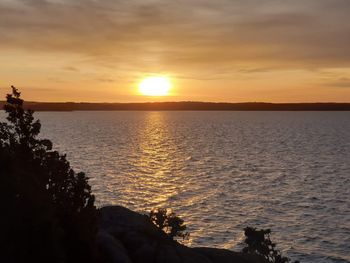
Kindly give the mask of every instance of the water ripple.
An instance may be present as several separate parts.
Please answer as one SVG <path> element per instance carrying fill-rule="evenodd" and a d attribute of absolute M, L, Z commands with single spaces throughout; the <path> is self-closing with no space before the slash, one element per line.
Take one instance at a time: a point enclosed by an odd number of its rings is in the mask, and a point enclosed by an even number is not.
<path fill-rule="evenodd" d="M 350 113 L 346 112 L 81 112 L 59 113 L 38 113 L 43 125 L 43 136 L 52 139 L 57 149 L 68 154 L 68 158 L 76 169 L 85 171 L 91 179 L 91 183 L 99 205 L 120 204 L 139 211 L 147 211 L 156 206 L 170 206 L 187 221 L 191 235 L 190 245 L 211 246 L 240 249 L 244 237 L 242 229 L 248 225 L 264 228 L 270 227 L 279 248 L 292 257 L 299 258 L 304 262 L 350 262 Z"/>

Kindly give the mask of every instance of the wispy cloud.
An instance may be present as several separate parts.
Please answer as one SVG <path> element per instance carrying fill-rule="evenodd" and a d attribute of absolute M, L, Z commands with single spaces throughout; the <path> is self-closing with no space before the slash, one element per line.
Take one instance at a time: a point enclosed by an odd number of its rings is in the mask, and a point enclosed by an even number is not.
<path fill-rule="evenodd" d="M 119 0 L 103 0 L 99 1 L 87 0 L 54 1 L 44 0 L 18 0 L 0 2 L 0 49 L 18 48 L 39 52 L 63 52 L 79 54 L 92 58 L 96 63 L 127 64 L 135 68 L 149 67 L 163 65 L 174 69 L 183 68 L 199 69 L 208 68 L 220 72 L 221 67 L 248 68 L 253 64 L 260 63 L 260 67 L 298 68 L 341 67 L 350 67 L 350 25 L 347 20 L 350 9 L 350 0 L 318 0 L 312 1 L 290 0 L 283 1 L 271 0 L 264 1 L 256 0 L 235 1 L 221 0 L 214 1 L 204 0 L 199 1 L 183 0 L 176 1 L 138 0 L 123 1 Z"/>
<path fill-rule="evenodd" d="M 344 0 L 145 0 L 0 0 L 0 86 L 12 84 L 30 87 L 30 95 L 35 100 L 59 100 L 112 101 L 142 99 L 136 95 L 138 81 L 147 75 L 164 74 L 174 79 L 174 93 L 177 99 L 241 101 L 341 101 L 349 96 L 349 90 L 336 87 L 349 87 L 348 75 L 350 71 L 350 25 L 348 17 L 350 13 L 350 0 Z M 34 87 L 46 87 L 39 91 Z"/>
<path fill-rule="evenodd" d="M 327 86 L 342 88 L 350 88 L 350 78 L 339 78 L 338 80 L 330 82 L 331 83 L 327 83 Z"/>

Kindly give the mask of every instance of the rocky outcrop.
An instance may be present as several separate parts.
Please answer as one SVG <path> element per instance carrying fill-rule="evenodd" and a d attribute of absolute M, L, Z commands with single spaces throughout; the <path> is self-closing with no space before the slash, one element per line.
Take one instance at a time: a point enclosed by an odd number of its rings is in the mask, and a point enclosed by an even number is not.
<path fill-rule="evenodd" d="M 99 232 L 97 238 L 100 253 L 103 257 L 105 262 L 112 263 L 193 263 L 254 263 L 259 262 L 258 259 L 249 256 L 245 254 L 222 249 L 208 248 L 190 248 L 180 244 L 172 240 L 162 231 L 157 228 L 154 224 L 150 222 L 147 216 L 132 211 L 120 206 L 108 206 L 100 209 Z"/>

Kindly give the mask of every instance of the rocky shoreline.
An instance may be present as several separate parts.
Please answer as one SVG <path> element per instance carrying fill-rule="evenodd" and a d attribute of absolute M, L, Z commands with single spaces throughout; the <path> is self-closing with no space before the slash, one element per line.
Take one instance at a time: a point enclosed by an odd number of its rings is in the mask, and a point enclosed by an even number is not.
<path fill-rule="evenodd" d="M 255 256 L 223 249 L 199 247 L 191 248 L 183 245 L 169 238 L 164 232 L 160 230 L 151 222 L 147 216 L 132 211 L 124 207 L 118 206 L 108 206 L 99 209 L 100 218 L 97 238 L 97 242 L 99 250 L 104 262 L 113 263 L 143 263 L 148 262 L 153 263 L 212 263 L 216 262 L 225 263 L 255 263 L 260 262 L 259 258 Z"/>

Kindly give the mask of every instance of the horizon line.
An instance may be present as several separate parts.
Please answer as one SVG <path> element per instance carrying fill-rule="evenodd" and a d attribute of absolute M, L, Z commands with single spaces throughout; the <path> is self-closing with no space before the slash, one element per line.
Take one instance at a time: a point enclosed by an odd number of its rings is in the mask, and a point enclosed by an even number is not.
<path fill-rule="evenodd" d="M 186 100 L 178 101 L 158 101 L 128 102 L 107 102 L 103 101 L 99 102 L 83 101 L 28 101 L 24 100 L 24 103 L 32 103 L 55 104 L 67 104 L 69 103 L 74 104 L 72 103 L 79 104 L 153 104 L 160 103 L 158 104 L 165 103 L 192 103 L 215 104 L 350 104 L 350 101 L 346 102 L 323 101 L 311 102 L 303 101 L 305 102 L 278 102 L 256 101 L 251 101 L 237 102 L 205 101 Z M 4 103 L 7 101 L 5 100 L 0 100 L 0 103 Z"/>
<path fill-rule="evenodd" d="M 207 102 L 184 101 L 182 102 L 150 102 L 128 103 L 106 103 L 64 102 L 24 102 L 24 108 L 36 111 L 350 111 L 350 103 L 283 103 L 243 102 L 239 103 Z M 4 107 L 6 101 L 0 102 L 0 107 Z"/>

